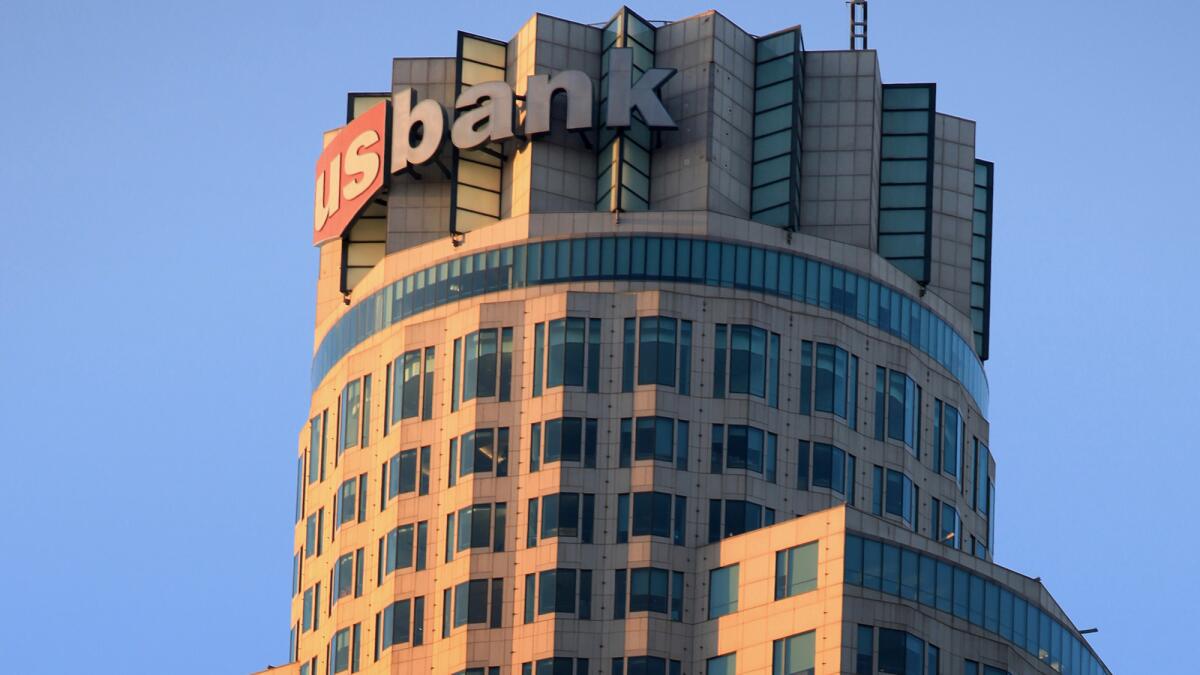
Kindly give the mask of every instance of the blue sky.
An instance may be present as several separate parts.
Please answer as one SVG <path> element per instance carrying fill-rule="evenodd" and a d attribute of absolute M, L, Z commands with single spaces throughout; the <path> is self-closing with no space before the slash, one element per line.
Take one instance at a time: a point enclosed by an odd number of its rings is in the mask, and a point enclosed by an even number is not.
<path fill-rule="evenodd" d="M 0 654 L 11 673 L 246 673 L 286 659 L 296 438 L 307 411 L 316 254 L 310 243 L 312 173 L 322 131 L 341 123 L 347 91 L 387 88 L 392 56 L 451 55 L 457 28 L 507 39 L 536 9 L 589 23 L 606 20 L 617 7 L 578 3 L 59 2 L 11 0 L 0 6 L 0 327 L 0 419 L 5 436 L 0 502 L 7 533 L 0 545 Z M 1195 291 L 1198 90 L 1190 26 L 1200 23 L 1197 4 L 958 2 L 874 2 L 870 45 L 880 51 L 885 82 L 937 81 L 939 110 L 979 121 L 978 154 L 997 163 L 990 437 L 998 464 L 996 561 L 1043 580 L 1080 626 L 1099 626 L 1094 643 L 1114 672 L 1178 672 L 1200 602 L 1193 484 L 1200 465 L 1186 422 L 1196 417 L 1198 295 Z M 844 49 L 848 22 L 842 1 L 728 3 L 716 7 L 752 33 L 801 23 L 810 49 Z M 633 7 L 649 19 L 679 19 L 710 7 L 689 2 L 645 2 Z"/>

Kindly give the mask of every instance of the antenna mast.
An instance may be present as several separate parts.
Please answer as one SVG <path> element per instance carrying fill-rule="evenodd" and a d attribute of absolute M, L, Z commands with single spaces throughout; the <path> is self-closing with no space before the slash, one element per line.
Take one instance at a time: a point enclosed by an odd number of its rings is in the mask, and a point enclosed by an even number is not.
<path fill-rule="evenodd" d="M 850 50 L 868 50 L 868 0 L 848 0 L 850 12 Z"/>

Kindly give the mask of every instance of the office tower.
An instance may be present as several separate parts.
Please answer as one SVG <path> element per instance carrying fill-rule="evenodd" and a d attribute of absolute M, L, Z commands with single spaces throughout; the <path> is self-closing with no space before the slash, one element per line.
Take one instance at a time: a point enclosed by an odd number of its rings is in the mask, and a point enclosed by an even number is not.
<path fill-rule="evenodd" d="M 988 342 L 994 166 L 975 154 L 976 124 L 938 110 L 936 84 L 886 82 L 875 50 L 807 51 L 798 26 L 755 37 L 715 11 L 668 23 L 650 22 L 623 7 L 608 23 L 594 26 L 537 14 L 508 41 L 459 32 L 453 58 L 396 58 L 390 88 L 349 95 L 345 125 L 327 133 L 316 173 L 314 240 L 320 251 L 311 409 L 299 436 L 290 661 L 280 673 L 423 673 L 479 675 L 663 675 L 736 673 L 1089 674 L 1109 672 L 1040 582 L 993 563 L 996 463 L 988 442 Z"/>

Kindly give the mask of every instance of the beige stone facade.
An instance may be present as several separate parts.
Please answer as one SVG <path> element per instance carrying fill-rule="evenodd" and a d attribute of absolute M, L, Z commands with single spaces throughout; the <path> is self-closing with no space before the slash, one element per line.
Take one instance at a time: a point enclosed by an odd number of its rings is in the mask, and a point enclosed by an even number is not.
<path fill-rule="evenodd" d="M 310 419 L 299 432 L 290 663 L 268 672 L 298 675 L 350 672 L 492 675 L 771 673 L 954 673 L 1104 673 L 1103 667 L 1041 584 L 992 564 L 995 463 L 988 449 L 987 382 L 972 343 L 970 232 L 968 154 L 973 161 L 974 123 L 938 116 L 933 255 L 934 283 L 905 274 L 877 250 L 883 88 L 875 52 L 806 53 L 808 67 L 795 70 L 795 114 L 805 120 L 795 134 L 791 225 L 767 222 L 755 123 L 763 128 L 764 41 L 712 12 L 653 28 L 657 65 L 679 70 L 661 96 L 681 129 L 653 133 L 647 211 L 597 211 L 600 136 L 558 133 L 505 146 L 496 222 L 450 237 L 455 172 L 392 177 L 387 193 L 387 254 L 348 287 L 342 240 L 321 246 Z M 603 78 L 605 30 L 537 14 L 507 46 L 506 76 L 520 93 L 524 75 L 572 68 Z M 453 99 L 458 59 L 397 59 L 391 87 L 422 86 L 445 104 Z M 1032 642 L 1016 631 L 1018 609 L 1039 628 Z"/>

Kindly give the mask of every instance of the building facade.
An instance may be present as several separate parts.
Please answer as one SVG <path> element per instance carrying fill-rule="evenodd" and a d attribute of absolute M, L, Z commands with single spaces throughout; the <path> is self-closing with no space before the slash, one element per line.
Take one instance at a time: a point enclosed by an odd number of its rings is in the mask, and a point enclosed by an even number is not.
<path fill-rule="evenodd" d="M 346 125 L 327 133 L 317 172 L 314 237 L 320 251 L 310 415 L 299 435 L 290 658 L 276 673 L 424 673 L 480 675 L 872 674 L 1108 673 L 1107 669 L 1040 582 L 993 564 L 996 465 L 988 444 L 988 352 L 993 166 L 975 155 L 975 122 L 938 112 L 935 84 L 884 83 L 876 51 L 806 51 L 799 27 L 755 37 L 714 11 L 670 23 L 650 23 L 624 7 L 607 24 L 593 26 L 537 14 L 508 42 L 460 32 L 454 58 L 395 59 L 390 89 L 349 95 Z"/>

